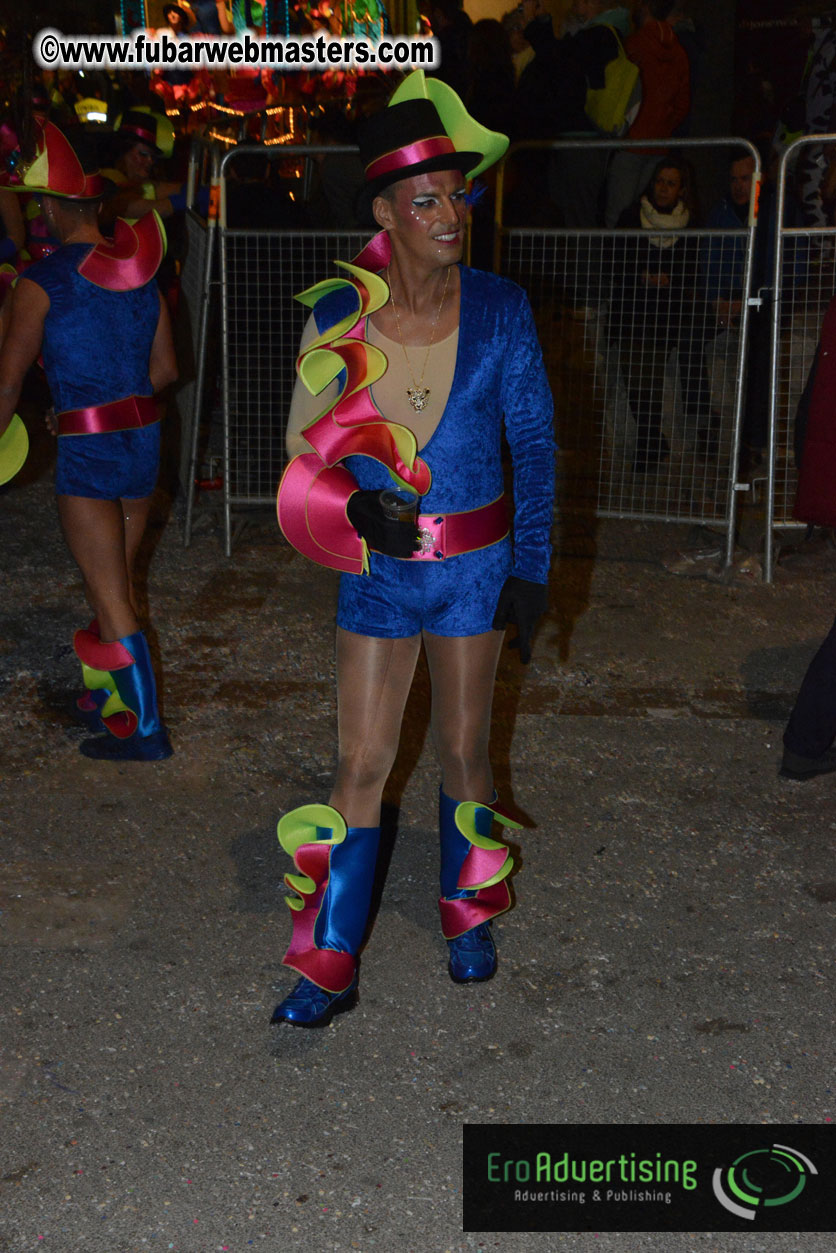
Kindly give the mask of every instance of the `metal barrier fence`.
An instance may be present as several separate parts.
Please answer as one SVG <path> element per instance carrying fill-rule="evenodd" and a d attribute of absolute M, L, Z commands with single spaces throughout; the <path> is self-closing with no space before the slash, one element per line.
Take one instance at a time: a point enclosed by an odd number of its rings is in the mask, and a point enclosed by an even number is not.
<path fill-rule="evenodd" d="M 177 392 L 177 404 L 181 419 L 181 444 L 179 464 L 180 487 L 186 492 L 194 478 L 192 451 L 193 437 L 202 400 L 205 369 L 205 344 L 210 302 L 212 254 L 212 227 L 189 207 L 185 221 L 185 252 L 180 273 L 177 328 L 177 358 L 182 383 Z"/>
<path fill-rule="evenodd" d="M 232 543 L 232 513 L 235 508 L 274 504 L 277 486 L 286 463 L 285 430 L 295 378 L 295 361 L 301 336 L 309 311 L 292 297 L 329 274 L 336 274 L 334 259 L 349 260 L 369 240 L 371 231 L 297 229 L 244 229 L 230 224 L 228 209 L 229 180 L 237 160 L 252 155 L 282 163 L 300 190 L 307 184 L 311 158 L 356 153 L 356 148 L 301 146 L 267 149 L 248 144 L 229 151 L 220 162 L 220 216 L 219 231 L 221 310 L 224 514 L 226 555 L 230 555 Z"/>
<path fill-rule="evenodd" d="M 200 435 L 202 427 L 208 356 L 209 324 L 213 301 L 213 275 L 216 259 L 214 239 L 217 216 L 210 206 L 209 216 L 204 220 L 194 208 L 198 186 L 217 185 L 219 155 L 211 146 L 196 139 L 191 145 L 187 179 L 187 206 L 185 226 L 185 250 L 180 273 L 180 284 L 175 332 L 180 381 L 176 393 L 176 402 L 180 418 L 179 481 L 186 498 L 186 512 L 184 528 L 184 545 L 189 546 L 191 539 Z"/>
<path fill-rule="evenodd" d="M 767 477 L 766 537 L 764 576 L 767 582 L 772 581 L 774 564 L 774 529 L 803 526 L 792 517 L 797 484 L 795 417 L 815 353 L 824 316 L 836 289 L 836 227 L 793 226 L 786 222 L 791 183 L 798 164 L 811 149 L 836 142 L 836 134 L 807 136 L 797 140 L 784 151 L 778 174 L 772 320 L 768 460 L 763 472 Z"/>
<path fill-rule="evenodd" d="M 497 268 L 526 287 L 533 306 L 556 403 L 559 444 L 562 450 L 562 506 L 602 516 L 711 524 L 725 527 L 727 564 L 733 556 L 736 480 L 754 232 L 754 192 L 748 225 L 722 230 L 571 229 L 508 224 L 502 213 L 509 166 L 522 152 L 586 154 L 592 145 L 577 143 L 515 145 L 499 168 L 497 184 Z M 286 461 L 284 433 L 295 377 L 295 356 L 308 312 L 292 295 L 333 272 L 333 260 L 350 258 L 367 242 L 369 231 L 244 227 L 229 217 L 229 193 L 238 160 L 250 157 L 281 163 L 282 183 L 304 194 L 314 158 L 354 153 L 356 149 L 244 145 L 213 157 L 219 205 L 206 228 L 191 218 L 183 285 L 192 328 L 196 364 L 188 435 L 191 453 L 187 481 L 186 544 L 190 538 L 203 402 L 212 369 L 219 372 L 223 446 L 224 551 L 231 553 L 234 510 L 271 505 Z M 744 299 L 738 325 L 720 327 L 705 276 L 712 271 L 735 272 Z M 744 147 L 758 161 L 753 146 L 731 139 L 678 141 L 677 149 L 720 153 Z M 215 290 L 220 297 L 220 352 L 211 354 L 207 329 Z M 635 144 L 594 144 L 596 157 L 605 149 L 629 151 Z"/>
<path fill-rule="evenodd" d="M 731 563 L 734 546 L 736 481 L 756 211 L 755 182 L 748 223 L 726 229 L 587 229 L 531 225 L 525 219 L 530 204 L 516 207 L 522 224 L 507 223 L 509 168 L 517 161 L 539 160 L 548 164 L 540 185 L 565 195 L 559 179 L 572 177 L 587 159 L 604 174 L 606 150 L 628 153 L 640 144 L 567 142 L 514 144 L 500 167 L 496 198 L 496 268 L 526 288 L 533 307 L 555 398 L 558 446 L 561 450 L 562 507 L 602 516 L 721 525 L 726 533 L 726 564 Z M 718 319 L 714 278 L 733 273 L 743 303 L 735 326 Z M 746 140 L 676 140 L 676 151 L 687 160 L 696 149 L 723 153 L 744 149 L 752 155 L 759 176 L 758 153 Z"/>

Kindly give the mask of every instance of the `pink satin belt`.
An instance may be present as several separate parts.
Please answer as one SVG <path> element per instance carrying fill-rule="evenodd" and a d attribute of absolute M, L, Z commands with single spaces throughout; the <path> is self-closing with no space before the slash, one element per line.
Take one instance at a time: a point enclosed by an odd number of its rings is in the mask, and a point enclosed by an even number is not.
<path fill-rule="evenodd" d="M 473 510 L 443 515 L 418 515 L 417 526 L 421 541 L 420 548 L 413 553 L 410 560 L 441 560 L 486 547 L 496 543 L 507 535 L 509 530 L 509 519 L 507 501 L 504 495 L 487 505 Z"/>
<path fill-rule="evenodd" d="M 153 396 L 132 396 L 101 405 L 67 411 L 56 415 L 60 436 L 108 433 L 149 426 L 157 422 L 160 416 L 157 403 Z"/>

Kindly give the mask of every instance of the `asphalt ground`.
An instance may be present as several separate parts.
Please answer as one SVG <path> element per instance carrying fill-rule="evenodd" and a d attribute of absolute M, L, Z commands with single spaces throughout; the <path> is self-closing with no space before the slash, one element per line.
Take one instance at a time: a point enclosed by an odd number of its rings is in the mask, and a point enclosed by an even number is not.
<path fill-rule="evenodd" d="M 181 508 L 162 494 L 141 563 L 164 707 L 176 755 L 163 764 L 101 764 L 82 758 L 69 706 L 80 685 L 71 632 L 87 622 L 80 579 L 59 535 L 45 453 L 0 495 L 2 813 L 0 907 L 0 1247 L 1 1253 L 295 1250 L 427 1253 L 450 1250 L 821 1250 L 833 1248 L 830 1234 L 463 1233 L 461 1127 L 467 1123 L 827 1123 L 834 1117 L 833 950 L 836 899 L 834 778 L 796 784 L 777 778 L 781 730 L 810 656 L 830 624 L 836 597 L 836 551 L 814 542 L 784 560 L 774 585 L 709 579 L 701 557 L 674 575 L 676 549 L 698 552 L 707 539 L 670 525 L 568 520 L 562 529 L 549 613 L 528 668 L 503 651 L 492 730 L 499 793 L 530 825 L 517 836 L 516 908 L 496 923 L 501 968 L 488 985 L 453 986 L 436 918 L 436 767 L 427 734 L 428 682 L 419 667 L 386 805 L 385 882 L 362 963 L 360 1006 L 321 1032 L 269 1026 L 271 1009 L 296 979 L 280 962 L 291 931 L 281 880 L 289 867 L 274 838 L 277 817 L 297 803 L 326 799 L 334 760 L 333 619 L 336 579 L 287 549 L 269 515 L 254 514 L 226 560 L 212 504 L 200 504 L 192 547 L 183 548 Z"/>

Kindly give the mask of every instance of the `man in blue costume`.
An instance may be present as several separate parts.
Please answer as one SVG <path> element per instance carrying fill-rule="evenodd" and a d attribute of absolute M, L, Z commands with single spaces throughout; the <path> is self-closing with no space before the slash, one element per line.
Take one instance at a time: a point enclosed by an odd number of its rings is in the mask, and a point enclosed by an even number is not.
<path fill-rule="evenodd" d="M 535 622 L 546 607 L 554 485 L 553 407 L 530 307 L 523 291 L 507 280 L 460 266 L 467 206 L 466 183 L 503 155 L 508 139 L 474 122 L 451 87 L 418 71 L 405 80 L 386 108 L 370 120 L 359 144 L 375 220 L 383 228 L 339 278 L 322 281 L 299 298 L 314 311 L 303 338 L 287 438 L 292 459 L 280 485 L 277 514 L 286 536 L 303 554 L 342 572 L 337 623 L 339 766 L 328 804 L 306 805 L 281 818 L 278 838 L 299 872 L 285 878 L 293 890 L 294 932 L 284 962 L 303 977 L 274 1013 L 274 1020 L 307 1027 L 323 1026 L 357 1000 L 357 953 L 365 932 L 380 832 L 381 795 L 396 755 L 402 718 L 420 648 L 426 651 L 432 686 L 431 730 L 440 765 L 441 924 L 449 949 L 448 973 L 456 983 L 489 980 L 498 964 L 489 921 L 509 908 L 510 851 L 490 835 L 493 821 L 517 827 L 497 802 L 487 742 L 495 675 L 505 624 L 516 623 L 521 657 L 527 662 Z M 514 481 L 513 539 L 503 490 L 502 434 L 510 447 Z M 388 488 L 395 488 L 411 517 L 399 521 Z"/>
<path fill-rule="evenodd" d="M 40 352 L 52 394 L 58 438 L 55 486 L 59 516 L 66 541 L 83 577 L 94 621 L 73 638 L 89 694 L 77 704 L 81 719 L 100 734 L 82 741 L 82 754 L 97 759 L 149 761 L 168 758 L 172 750 L 158 711 L 154 676 L 146 638 L 139 625 L 132 583 L 133 562 L 145 528 L 159 467 L 160 415 L 154 394 L 177 377 L 169 317 L 154 277 L 164 253 L 164 232 L 157 216 L 150 213 L 134 227 L 120 219 L 111 242 L 100 234 L 96 219 L 103 183 L 92 156 L 82 152 L 83 135 L 74 147 L 58 128 L 47 122 L 39 138 L 37 157 L 26 173 L 22 189 L 39 194 L 46 223 L 61 245 L 55 253 L 30 267 L 15 286 L 9 327 L 0 350 L 0 481 L 11 476 L 25 458 L 25 440 L 14 410 L 26 372 Z"/>

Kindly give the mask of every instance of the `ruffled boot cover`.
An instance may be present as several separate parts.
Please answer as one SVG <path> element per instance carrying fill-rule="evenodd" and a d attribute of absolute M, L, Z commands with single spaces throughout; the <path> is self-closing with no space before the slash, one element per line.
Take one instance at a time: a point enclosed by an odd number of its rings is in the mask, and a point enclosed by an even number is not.
<path fill-rule="evenodd" d="M 125 760 L 162 760 L 172 755 L 172 750 L 158 711 L 156 687 L 149 649 L 144 633 L 138 632 L 113 642 L 101 642 L 96 623 L 91 628 L 76 631 L 73 643 L 74 649 L 81 662 L 85 686 L 91 694 L 106 693 L 106 700 L 95 699 L 102 724 L 110 734 L 83 741 L 80 749 L 84 755 L 96 759 Z"/>
<path fill-rule="evenodd" d="M 111 694 L 110 690 L 105 687 L 95 690 L 91 690 L 85 687 L 83 693 L 74 701 L 73 712 L 75 719 L 87 726 L 89 730 L 98 732 L 102 730 L 101 711 Z M 99 640 L 100 634 L 98 620 L 94 618 L 88 626 L 87 631 Z"/>
<path fill-rule="evenodd" d="M 354 1007 L 357 999 L 357 954 L 366 930 L 380 836 L 380 827 L 347 828 L 343 817 L 329 805 L 309 804 L 289 812 L 278 823 L 278 839 L 285 852 L 292 857 L 297 873 L 285 875 L 284 882 L 296 895 L 285 898 L 293 913 L 293 935 L 282 962 L 303 976 L 291 994 L 275 1009 L 272 1021 L 285 1021 L 301 1026 L 325 1026 L 335 1014 Z"/>
<path fill-rule="evenodd" d="M 519 829 L 520 825 L 497 806 L 487 806 L 472 802 L 457 802 L 440 790 L 439 809 L 439 828 L 441 853 L 440 898 L 439 903 L 442 931 L 450 949 L 449 972 L 454 982 L 478 982 L 491 978 L 496 971 L 496 952 L 488 921 L 511 908 L 511 901 L 507 878 L 513 867 L 513 859 L 506 845 L 489 837 L 494 818 L 506 827 Z"/>

